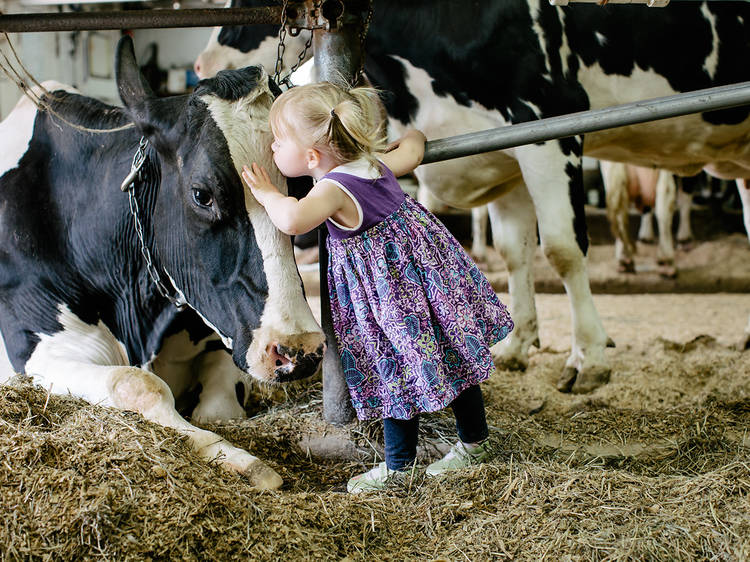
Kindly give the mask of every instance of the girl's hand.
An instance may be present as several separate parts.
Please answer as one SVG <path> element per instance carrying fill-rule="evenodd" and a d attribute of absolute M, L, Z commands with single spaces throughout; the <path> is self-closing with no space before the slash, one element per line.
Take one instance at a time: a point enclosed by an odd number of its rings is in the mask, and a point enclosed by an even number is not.
<path fill-rule="evenodd" d="M 420 131 L 416 129 L 408 129 L 402 137 L 388 145 L 385 153 L 381 156 L 381 160 L 391 169 L 396 177 L 403 175 L 412 171 L 421 163 L 424 154 L 426 139 L 425 135 Z"/>
<path fill-rule="evenodd" d="M 252 162 L 252 169 L 243 164 L 243 169 L 242 176 L 245 182 L 249 187 L 253 195 L 260 204 L 265 207 L 268 201 L 276 194 L 283 196 L 275 185 L 271 181 L 268 172 L 261 166 L 254 162 Z"/>

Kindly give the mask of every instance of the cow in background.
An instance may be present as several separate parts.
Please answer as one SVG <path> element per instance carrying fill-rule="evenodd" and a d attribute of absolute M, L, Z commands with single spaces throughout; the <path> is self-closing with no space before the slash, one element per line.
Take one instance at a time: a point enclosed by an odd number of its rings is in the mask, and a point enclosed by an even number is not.
<path fill-rule="evenodd" d="M 634 257 L 636 249 L 630 233 L 629 212 L 632 204 L 641 212 L 647 207 L 654 209 L 658 224 L 658 237 L 657 260 L 660 275 L 671 278 L 676 276 L 677 272 L 674 264 L 675 250 L 672 228 L 677 195 L 677 189 L 674 176 L 668 171 L 616 162 L 600 161 L 601 172 L 605 190 L 607 216 L 615 243 L 615 255 L 620 272 L 635 273 Z M 644 215 L 641 220 L 650 220 L 650 215 Z"/>
<path fill-rule="evenodd" d="M 691 213 L 693 206 L 693 192 L 685 188 L 685 178 L 674 176 L 676 187 L 676 199 L 675 203 L 678 216 L 677 232 L 676 234 L 677 244 L 685 248 L 690 248 L 694 238 L 691 220 Z M 655 243 L 657 239 L 654 233 L 654 215 L 655 211 L 653 207 L 647 206 L 642 209 L 638 230 L 637 240 L 650 244 Z"/>
<path fill-rule="evenodd" d="M 278 488 L 282 478 L 262 461 L 211 432 L 193 426 L 176 412 L 174 401 L 197 386 L 201 396 L 192 416 L 195 421 L 245 416 L 236 388 L 243 374 L 268 384 L 289 381 L 315 374 L 323 355 L 324 337 L 305 300 L 289 237 L 277 230 L 240 180 L 241 165 L 256 160 L 273 171 L 267 115 L 277 90 L 261 66 L 223 73 L 200 83 L 191 95 L 156 99 L 137 68 L 131 40 L 125 36 L 119 43 L 116 64 L 117 84 L 124 108 L 106 105 L 59 84 L 45 83 L 48 92 L 38 91 L 48 110 L 42 111 L 24 97 L 0 127 L 0 329 L 13 370 L 28 375 L 53 393 L 72 394 L 95 404 L 135 411 L 152 421 L 173 428 L 187 436 L 197 453 L 247 475 L 258 488 Z M 130 173 L 135 161 L 142 162 L 139 173 Z"/>
<path fill-rule="evenodd" d="M 750 6 L 736 2 L 678 2 L 662 10 L 636 6 L 573 4 L 566 7 L 550 6 L 546 0 L 481 1 L 466 3 L 439 0 L 404 2 L 376 0 L 365 46 L 367 79 L 384 91 L 391 137 L 398 137 L 406 127 L 418 127 L 433 139 L 742 81 L 750 78 Z M 526 368 L 530 346 L 539 344 L 532 267 L 538 228 L 542 250 L 560 277 L 571 301 L 573 323 L 571 349 L 557 387 L 562 391 L 587 392 L 608 381 L 610 368 L 605 352 L 608 339 L 593 302 L 584 260 L 589 245 L 585 222 L 581 164 L 584 153 L 595 158 L 656 166 L 687 177 L 704 169 L 714 176 L 732 179 L 750 177 L 749 108 L 740 107 L 619 128 L 540 143 L 421 166 L 415 172 L 419 182 L 443 202 L 454 207 L 470 208 L 488 204 L 494 242 L 508 267 L 511 311 L 517 326 L 513 334 L 494 349 L 499 366 Z M 220 29 L 196 62 L 196 71 L 204 77 L 221 68 L 252 61 L 274 68 L 276 31 L 269 33 L 254 25 Z M 293 61 L 306 38 L 304 33 L 287 45 L 286 54 Z M 256 0 L 244 0 L 243 6 L 258 4 Z"/>

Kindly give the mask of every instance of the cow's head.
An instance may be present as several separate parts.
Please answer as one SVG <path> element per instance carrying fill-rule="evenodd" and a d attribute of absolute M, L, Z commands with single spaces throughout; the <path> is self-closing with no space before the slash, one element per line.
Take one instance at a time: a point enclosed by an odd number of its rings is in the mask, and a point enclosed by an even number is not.
<path fill-rule="evenodd" d="M 215 27 L 207 44 L 194 63 L 194 70 L 200 78 L 214 77 L 220 70 L 241 68 L 250 64 L 261 64 L 270 75 L 274 72 L 277 56 L 280 25 L 248 25 L 244 26 Z M 286 35 L 284 52 L 281 71 L 284 76 L 298 60 L 298 56 L 304 49 L 304 45 L 309 36 L 310 31 L 304 31 L 295 37 L 290 34 Z M 275 4 L 270 0 L 228 0 L 226 7 L 236 8 L 269 6 Z M 310 50 L 308 57 L 313 54 Z"/>
<path fill-rule="evenodd" d="M 156 151 L 161 182 L 152 204 L 153 248 L 155 259 L 190 305 L 219 334 L 232 352 L 235 363 L 244 371 L 264 382 L 282 382 L 311 375 L 319 368 L 325 339 L 305 300 L 289 237 L 280 233 L 240 180 L 241 167 L 254 161 L 266 167 L 279 187 L 286 183 L 273 164 L 270 146 L 272 138 L 267 119 L 275 88 L 262 68 L 252 67 L 220 73 L 217 77 L 202 81 L 191 95 L 161 99 L 155 98 L 136 65 L 131 38 L 123 37 L 118 45 L 116 65 L 118 91 L 129 115 Z"/>

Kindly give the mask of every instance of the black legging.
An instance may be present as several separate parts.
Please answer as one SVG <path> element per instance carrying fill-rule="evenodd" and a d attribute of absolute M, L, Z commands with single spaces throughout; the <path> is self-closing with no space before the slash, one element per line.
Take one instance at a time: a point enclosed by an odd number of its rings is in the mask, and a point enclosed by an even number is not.
<path fill-rule="evenodd" d="M 419 421 L 418 415 L 408 420 L 401 420 L 393 418 L 383 418 L 386 464 L 390 470 L 403 470 L 414 462 L 416 455 Z M 456 426 L 459 439 L 465 443 L 473 443 L 481 441 L 489 435 L 482 394 L 479 384 L 467 388 L 450 404 L 456 420 Z"/>

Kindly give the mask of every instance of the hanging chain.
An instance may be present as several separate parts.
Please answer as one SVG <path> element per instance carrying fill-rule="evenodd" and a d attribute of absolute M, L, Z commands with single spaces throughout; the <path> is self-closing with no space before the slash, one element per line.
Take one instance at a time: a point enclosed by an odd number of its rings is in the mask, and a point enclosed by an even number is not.
<path fill-rule="evenodd" d="M 294 86 L 291 82 L 291 76 L 305 61 L 313 41 L 313 31 L 311 28 L 309 37 L 306 41 L 303 49 L 299 54 L 296 62 L 290 68 L 286 75 L 282 78 L 280 77 L 283 65 L 283 59 L 286 47 L 285 43 L 288 32 L 287 29 L 288 25 L 287 10 L 288 0 L 283 0 L 282 7 L 281 26 L 279 32 L 279 42 L 277 48 L 277 56 L 273 78 L 277 85 L 281 86 L 284 85 L 288 89 Z M 321 0 L 315 0 L 313 3 L 313 11 L 316 12 L 320 9 Z M 291 32 L 294 37 L 299 34 Z"/>
<path fill-rule="evenodd" d="M 179 309 L 183 308 L 187 303 L 179 290 L 177 299 L 172 296 L 162 282 L 152 260 L 151 253 L 145 242 L 142 224 L 139 217 L 140 211 L 136 195 L 136 179 L 139 183 L 143 177 L 142 168 L 146 160 L 146 149 L 148 145 L 148 141 L 145 137 L 141 137 L 138 148 L 133 158 L 130 172 L 121 185 L 121 190 L 129 192 L 129 205 L 135 228 L 140 244 L 140 250 L 146 264 L 148 274 L 161 296 L 165 298 Z"/>
<path fill-rule="evenodd" d="M 277 58 L 275 66 L 274 75 L 273 79 L 276 84 L 279 85 L 279 80 L 282 67 L 285 48 L 285 41 L 287 34 L 287 10 L 288 0 L 283 0 L 281 18 L 281 26 L 279 32 L 279 42 L 277 48 Z"/>

